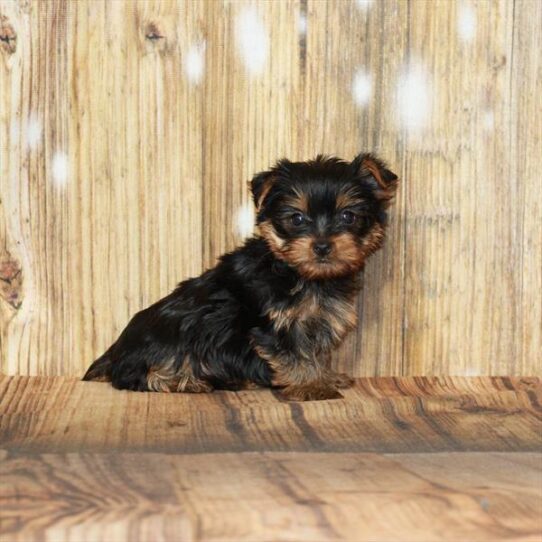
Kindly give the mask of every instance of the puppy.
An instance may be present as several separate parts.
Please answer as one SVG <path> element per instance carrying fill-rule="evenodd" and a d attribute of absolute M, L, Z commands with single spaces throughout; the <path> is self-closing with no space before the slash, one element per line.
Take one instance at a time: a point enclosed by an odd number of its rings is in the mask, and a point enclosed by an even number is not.
<path fill-rule="evenodd" d="M 268 171 L 256 175 L 250 183 L 256 209 L 259 234 L 247 240 L 243 246 L 221 257 L 218 264 L 198 277 L 184 281 L 169 295 L 134 316 L 114 344 L 91 365 L 83 379 L 109 381 L 118 389 L 166 392 L 210 392 L 214 389 L 239 389 L 256 386 L 278 388 L 285 399 L 297 401 L 341 398 L 338 389 L 349 387 L 353 379 L 329 369 L 329 354 L 356 324 L 355 296 L 360 286 L 359 276 L 367 258 L 383 245 L 386 223 L 386 211 L 397 188 L 398 178 L 373 154 L 360 154 L 352 162 L 321 156 L 306 162 L 293 162 L 283 159 Z"/>

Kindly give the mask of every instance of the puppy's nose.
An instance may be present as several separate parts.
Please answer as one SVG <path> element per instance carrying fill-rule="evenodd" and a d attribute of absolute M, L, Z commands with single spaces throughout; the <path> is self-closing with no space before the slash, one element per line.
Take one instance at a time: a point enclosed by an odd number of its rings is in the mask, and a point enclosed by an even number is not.
<path fill-rule="evenodd" d="M 317 241 L 313 243 L 313 247 L 312 247 L 315 254 L 320 257 L 323 257 L 327 255 L 331 252 L 331 245 L 329 242 L 325 241 Z"/>

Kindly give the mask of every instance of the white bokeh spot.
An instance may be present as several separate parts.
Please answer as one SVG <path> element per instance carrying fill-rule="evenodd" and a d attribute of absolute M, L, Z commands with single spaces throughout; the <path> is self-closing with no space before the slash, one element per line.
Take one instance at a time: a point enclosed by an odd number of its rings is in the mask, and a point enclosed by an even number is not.
<path fill-rule="evenodd" d="M 26 127 L 26 137 L 27 147 L 32 150 L 38 148 L 41 142 L 42 136 L 42 126 L 40 121 L 36 114 L 31 114 L 28 119 Z"/>
<path fill-rule="evenodd" d="M 236 221 L 236 232 L 241 238 L 245 238 L 249 237 L 253 234 L 254 230 L 255 216 L 254 208 L 252 202 L 249 202 L 240 206 L 237 212 Z"/>
<path fill-rule="evenodd" d="M 51 168 L 52 178 L 55 185 L 61 187 L 65 186 L 68 180 L 69 172 L 69 166 L 68 157 L 65 152 L 59 151 L 54 154 L 52 160 L 51 164 Z"/>
<path fill-rule="evenodd" d="M 483 113 L 481 121 L 482 121 L 482 126 L 485 130 L 490 131 L 494 129 L 494 114 L 492 111 L 488 110 Z"/>
<path fill-rule="evenodd" d="M 354 101 L 360 108 L 368 104 L 372 95 L 372 77 L 364 69 L 360 68 L 354 74 L 352 85 L 352 93 Z"/>
<path fill-rule="evenodd" d="M 373 3 L 374 5 L 374 0 L 356 0 L 356 4 L 360 9 L 365 11 L 372 7 Z"/>
<path fill-rule="evenodd" d="M 195 85 L 199 84 L 203 77 L 205 68 L 205 58 L 206 42 L 204 41 L 193 45 L 187 52 L 183 60 L 183 65 L 185 74 L 189 82 Z"/>
<path fill-rule="evenodd" d="M 263 73 L 268 56 L 269 50 L 269 40 L 267 31 L 261 18 L 256 9 L 251 7 L 244 10 L 237 15 L 235 22 L 235 32 L 237 48 L 248 73 L 254 76 Z"/>
<path fill-rule="evenodd" d="M 476 27 L 477 23 L 475 10 L 472 6 L 464 3 L 459 6 L 458 12 L 457 27 L 458 37 L 465 42 L 469 42 L 473 40 L 476 34 Z"/>
<path fill-rule="evenodd" d="M 404 68 L 399 78 L 397 91 L 398 103 L 398 109 L 402 125 L 408 130 L 415 131 L 422 129 L 426 126 L 430 118 L 432 106 L 432 98 L 428 75 L 423 67 L 420 63 L 411 62 L 410 65 Z"/>
<path fill-rule="evenodd" d="M 306 15 L 302 14 L 300 14 L 298 20 L 298 26 L 297 24 L 299 34 L 305 36 L 307 33 L 308 24 Z"/>

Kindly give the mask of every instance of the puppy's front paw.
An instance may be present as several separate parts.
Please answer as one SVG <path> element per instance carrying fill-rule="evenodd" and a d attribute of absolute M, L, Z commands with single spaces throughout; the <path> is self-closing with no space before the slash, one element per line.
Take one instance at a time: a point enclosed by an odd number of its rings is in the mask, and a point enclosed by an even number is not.
<path fill-rule="evenodd" d="M 335 387 L 327 383 L 318 382 L 313 384 L 297 385 L 288 386 L 282 390 L 282 396 L 289 401 L 304 401 L 319 400 L 340 399 L 342 396 Z"/>
<path fill-rule="evenodd" d="M 329 379 L 336 388 L 343 389 L 350 388 L 354 383 L 354 379 L 348 375 L 344 373 L 337 373 L 333 372 L 329 375 Z"/>

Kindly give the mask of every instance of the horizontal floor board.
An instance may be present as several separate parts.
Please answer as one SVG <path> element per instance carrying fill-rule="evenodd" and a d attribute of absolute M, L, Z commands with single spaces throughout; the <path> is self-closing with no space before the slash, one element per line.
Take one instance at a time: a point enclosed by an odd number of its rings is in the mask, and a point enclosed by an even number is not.
<path fill-rule="evenodd" d="M 345 391 L 343 400 L 300 403 L 284 402 L 270 390 L 262 390 L 205 394 L 165 394 L 118 391 L 106 383 L 80 382 L 74 379 L 43 377 L 0 377 L 0 440 L 2 447 L 47 452 L 138 450 L 181 453 L 198 453 L 244 451 L 309 451 L 405 453 L 410 452 L 477 451 L 537 451 L 541 446 L 542 410 L 542 387 L 539 378 L 393 378 L 359 379 L 354 388 Z"/>
<path fill-rule="evenodd" d="M 0 465 L 2 540 L 53 540 L 57 541 L 140 540 L 218 540 L 257 541 L 298 540 L 407 541 L 510 540 L 538 541 L 542 532 L 540 512 L 542 505 L 542 455 L 530 453 L 490 453 L 392 454 L 286 453 L 282 452 L 205 454 L 114 453 L 106 454 L 89 453 L 43 454 L 4 452 Z"/>

